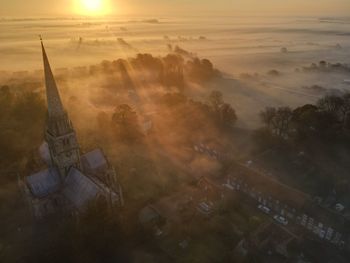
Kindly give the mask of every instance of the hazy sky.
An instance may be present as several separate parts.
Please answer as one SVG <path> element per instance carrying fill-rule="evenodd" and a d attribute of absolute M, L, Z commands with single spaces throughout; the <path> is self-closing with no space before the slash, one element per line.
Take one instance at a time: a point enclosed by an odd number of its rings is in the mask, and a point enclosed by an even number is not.
<path fill-rule="evenodd" d="M 162 14 L 166 15 L 177 14 L 191 14 L 198 15 L 211 13 L 216 14 L 224 13 L 230 15 L 322 15 L 341 15 L 343 16 L 350 15 L 350 0 L 96 0 L 106 2 L 104 10 L 117 15 L 129 14 L 158 15 Z M 0 0 L 0 16 L 24 16 L 47 15 L 68 15 L 76 13 L 80 5 L 76 2 L 83 1 L 90 1 L 88 0 Z"/>

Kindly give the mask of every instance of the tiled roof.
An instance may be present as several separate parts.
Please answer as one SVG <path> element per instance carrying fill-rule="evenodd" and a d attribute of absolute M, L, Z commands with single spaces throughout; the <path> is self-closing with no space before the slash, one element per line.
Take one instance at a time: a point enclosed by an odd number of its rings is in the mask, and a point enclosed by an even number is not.
<path fill-rule="evenodd" d="M 41 198 L 53 193 L 59 189 L 60 185 L 60 178 L 58 170 L 54 168 L 49 168 L 51 169 L 43 170 L 30 176 L 26 177 L 26 182 L 33 195 L 36 197 Z"/>
<path fill-rule="evenodd" d="M 83 174 L 75 168 L 71 168 L 65 181 L 63 190 L 63 194 L 76 208 L 81 209 L 86 204 L 90 201 L 94 199 L 100 193 L 100 188 L 89 178 Z"/>

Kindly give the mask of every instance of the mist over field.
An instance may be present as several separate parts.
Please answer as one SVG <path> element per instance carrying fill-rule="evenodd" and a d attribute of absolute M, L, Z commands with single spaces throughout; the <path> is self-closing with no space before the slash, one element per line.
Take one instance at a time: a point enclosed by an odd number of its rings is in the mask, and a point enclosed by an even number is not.
<path fill-rule="evenodd" d="M 104 60 L 126 59 L 140 53 L 149 53 L 156 57 L 168 54 L 171 49 L 177 47 L 180 54 L 189 57 L 207 58 L 223 73 L 224 79 L 204 83 L 200 89 L 195 89 L 193 96 L 205 96 L 213 89 L 221 90 L 240 116 L 239 125 L 246 127 L 256 127 L 258 119 L 257 113 L 266 106 L 281 106 L 285 105 L 296 106 L 314 101 L 329 92 L 340 92 L 350 89 L 349 84 L 343 81 L 349 78 L 349 74 L 342 72 L 327 74 L 315 71 L 305 72 L 297 70 L 322 60 L 331 63 L 349 63 L 348 56 L 350 49 L 350 20 L 346 18 L 320 17 L 287 17 L 281 18 L 255 17 L 160 17 L 124 17 L 120 18 L 91 19 L 85 18 L 28 18 L 16 19 L 4 18 L 0 20 L 0 77 L 13 79 L 42 68 L 38 37 L 40 33 L 45 41 L 47 50 L 56 72 L 61 72 L 66 68 L 83 67 L 101 63 Z"/>
<path fill-rule="evenodd" d="M 147 262 L 198 262 L 202 263 L 245 262 L 348 262 L 350 249 L 350 18 L 331 16 L 304 16 L 251 16 L 205 16 L 203 11 L 191 16 L 99 16 L 108 11 L 113 1 L 76 0 L 76 8 L 88 16 L 42 17 L 0 17 L 0 225 L 0 262 Z M 67 198 L 56 199 L 70 184 L 67 179 L 73 168 L 95 184 L 101 179 L 103 194 L 94 193 L 97 184 L 89 190 L 92 197 L 84 207 L 70 206 Z M 36 194 L 31 178 L 38 178 L 38 188 L 46 187 L 44 180 L 54 179 L 50 169 L 63 168 L 65 172 L 56 189 L 42 197 Z M 54 162 L 55 152 L 62 143 L 64 156 L 71 161 L 78 157 L 69 167 L 63 166 L 63 161 Z M 54 135 L 52 127 L 59 129 L 64 124 L 68 127 L 64 134 Z M 271 2 L 266 8 L 291 8 L 292 4 L 275 6 Z M 242 1 L 242 7 L 249 6 L 258 0 Z M 118 192 L 118 208 L 112 200 Z M 212 3 L 203 0 L 203 6 L 212 7 Z M 84 191 L 76 191 L 78 197 L 84 198 Z M 221 8 L 228 7 L 227 1 L 222 1 Z M 51 76 L 46 53 L 55 79 Z M 169 8 L 183 0 L 173 1 Z M 90 188 L 82 181 L 83 188 Z"/>

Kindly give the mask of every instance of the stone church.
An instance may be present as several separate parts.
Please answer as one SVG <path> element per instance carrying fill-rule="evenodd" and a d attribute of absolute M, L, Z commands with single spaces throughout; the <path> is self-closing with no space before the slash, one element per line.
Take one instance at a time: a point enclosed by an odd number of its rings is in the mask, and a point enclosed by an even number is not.
<path fill-rule="evenodd" d="M 37 219 L 44 218 L 50 215 L 58 213 L 74 213 L 83 211 L 91 201 L 102 198 L 112 207 L 118 207 L 123 205 L 123 198 L 122 189 L 118 181 L 116 173 L 101 149 L 96 149 L 87 153 L 81 153 L 75 130 L 65 108 L 63 106 L 55 80 L 50 66 L 46 52 L 42 40 L 41 43 L 43 59 L 48 112 L 45 135 L 45 142 L 40 148 L 40 153 L 48 168 L 25 177 L 19 182 L 31 209 L 33 216 Z"/>

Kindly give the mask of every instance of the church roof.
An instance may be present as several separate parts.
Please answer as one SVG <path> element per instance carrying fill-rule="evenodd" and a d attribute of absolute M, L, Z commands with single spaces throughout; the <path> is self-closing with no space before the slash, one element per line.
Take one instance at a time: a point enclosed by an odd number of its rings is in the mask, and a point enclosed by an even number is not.
<path fill-rule="evenodd" d="M 42 49 L 43 59 L 45 78 L 45 82 L 47 98 L 47 101 L 49 117 L 56 117 L 64 115 L 65 112 L 62 104 L 56 83 L 54 78 L 48 58 L 42 41 L 41 40 L 41 45 Z"/>
<path fill-rule="evenodd" d="M 78 209 L 82 209 L 85 204 L 94 199 L 95 199 L 101 190 L 93 181 L 77 169 L 73 167 L 70 170 L 65 180 L 63 191 L 63 195 Z"/>
<path fill-rule="evenodd" d="M 30 190 L 35 197 L 42 198 L 55 192 L 59 190 L 60 184 L 60 178 L 58 170 L 55 168 L 51 168 L 39 172 L 30 176 L 26 177 L 26 182 Z"/>
<path fill-rule="evenodd" d="M 49 147 L 47 142 L 45 141 L 40 145 L 39 150 L 39 154 L 41 158 L 46 164 L 50 165 L 51 163 L 51 159 Z"/>
<path fill-rule="evenodd" d="M 100 168 L 105 168 L 107 164 L 107 161 L 101 149 L 96 149 L 94 150 L 89 152 L 83 155 L 82 158 L 84 165 L 86 165 L 88 170 L 96 170 Z"/>

